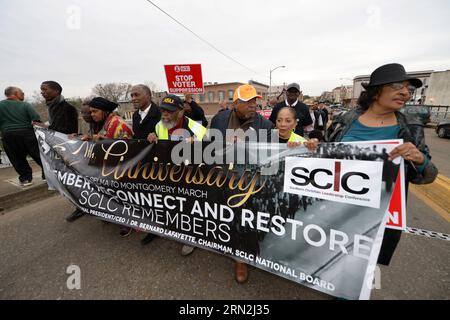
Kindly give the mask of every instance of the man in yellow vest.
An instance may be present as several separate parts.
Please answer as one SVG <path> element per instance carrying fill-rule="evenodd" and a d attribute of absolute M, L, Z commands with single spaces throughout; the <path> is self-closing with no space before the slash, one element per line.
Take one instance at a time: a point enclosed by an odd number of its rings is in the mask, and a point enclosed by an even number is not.
<path fill-rule="evenodd" d="M 149 134 L 147 140 L 151 143 L 156 143 L 160 140 L 169 140 L 180 141 L 190 139 L 190 140 L 201 141 L 208 130 L 200 124 L 189 118 L 184 115 L 184 105 L 181 99 L 175 95 L 167 95 L 162 101 L 160 105 L 161 113 L 161 120 L 155 125 L 155 132 Z M 186 256 L 192 253 L 195 248 L 184 244 L 182 248 L 181 254 Z"/>
<path fill-rule="evenodd" d="M 167 95 L 162 101 L 160 106 L 161 112 L 161 120 L 156 125 L 155 132 L 149 134 L 147 139 L 150 143 L 154 143 L 160 140 L 170 140 L 179 141 L 191 138 L 197 141 L 201 141 L 208 130 L 200 124 L 184 115 L 184 106 L 182 101 L 177 95 Z"/>

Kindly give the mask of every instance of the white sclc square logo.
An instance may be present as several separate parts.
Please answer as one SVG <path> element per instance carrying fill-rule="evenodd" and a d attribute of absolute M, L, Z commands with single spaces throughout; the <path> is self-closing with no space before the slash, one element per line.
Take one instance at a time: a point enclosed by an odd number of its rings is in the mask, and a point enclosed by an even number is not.
<path fill-rule="evenodd" d="M 381 161 L 367 161 L 305 158 L 287 157 L 285 163 L 284 192 L 318 198 L 333 201 L 353 204 L 368 207 L 379 208 L 380 204 L 383 164 Z"/>

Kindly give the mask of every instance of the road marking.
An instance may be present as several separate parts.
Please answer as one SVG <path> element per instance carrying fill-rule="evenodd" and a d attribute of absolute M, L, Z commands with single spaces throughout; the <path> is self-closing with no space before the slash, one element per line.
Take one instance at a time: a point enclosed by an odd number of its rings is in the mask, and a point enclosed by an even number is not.
<path fill-rule="evenodd" d="M 442 217 L 448 222 L 450 222 L 450 179 L 443 175 L 439 174 L 436 179 L 432 184 L 424 185 L 416 185 L 410 184 L 410 189 L 413 194 L 427 205 Z"/>

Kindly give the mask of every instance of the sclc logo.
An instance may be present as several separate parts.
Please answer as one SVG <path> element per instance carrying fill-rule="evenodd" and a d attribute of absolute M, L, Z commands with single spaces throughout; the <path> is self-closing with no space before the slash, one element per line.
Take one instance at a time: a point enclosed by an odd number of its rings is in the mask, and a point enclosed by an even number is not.
<path fill-rule="evenodd" d="M 294 185 L 301 186 L 306 186 L 310 184 L 316 188 L 324 190 L 328 190 L 332 188 L 334 192 L 339 192 L 341 186 L 346 192 L 359 195 L 366 194 L 370 189 L 365 187 L 359 190 L 355 190 L 356 187 L 353 188 L 349 186 L 349 178 L 356 176 L 364 180 L 370 180 L 369 176 L 362 172 L 355 172 L 353 171 L 345 173 L 341 178 L 341 162 L 337 161 L 334 167 L 334 173 L 330 170 L 322 168 L 315 169 L 310 172 L 307 168 L 301 167 L 294 167 L 291 172 L 296 179 L 292 178 L 291 181 Z M 333 184 L 330 180 L 323 176 L 324 173 L 328 177 L 334 177 Z M 326 185 L 322 183 L 327 182 Z M 361 186 L 361 183 L 357 184 Z"/>

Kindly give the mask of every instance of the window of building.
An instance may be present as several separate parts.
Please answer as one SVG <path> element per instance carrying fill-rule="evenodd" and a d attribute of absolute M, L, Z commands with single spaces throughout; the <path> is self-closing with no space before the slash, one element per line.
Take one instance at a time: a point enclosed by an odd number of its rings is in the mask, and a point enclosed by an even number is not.
<path fill-rule="evenodd" d="M 200 102 L 204 102 L 205 100 L 205 95 L 204 94 L 200 94 L 199 96 L 199 100 Z"/>
<path fill-rule="evenodd" d="M 215 98 L 214 92 L 210 91 L 212 92 L 208 92 L 208 102 L 214 102 L 214 98 Z"/>
<path fill-rule="evenodd" d="M 223 91 L 219 91 L 219 102 L 221 102 L 225 100 L 225 92 Z"/>
<path fill-rule="evenodd" d="M 233 101 L 234 91 L 233 90 L 229 90 L 228 93 L 228 99 L 229 101 Z"/>

